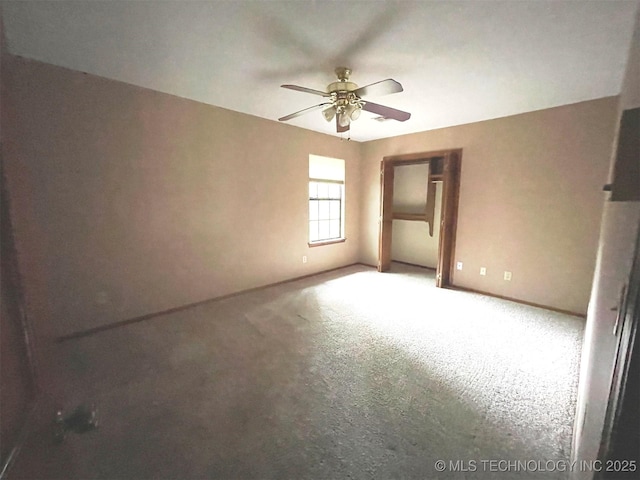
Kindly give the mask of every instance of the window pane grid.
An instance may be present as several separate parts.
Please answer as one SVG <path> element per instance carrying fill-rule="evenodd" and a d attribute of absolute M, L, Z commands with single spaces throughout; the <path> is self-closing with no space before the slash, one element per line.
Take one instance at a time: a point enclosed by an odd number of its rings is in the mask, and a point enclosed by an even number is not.
<path fill-rule="evenodd" d="M 325 182 L 312 179 L 309 183 L 309 234 L 310 242 L 314 242 L 338 239 L 342 238 L 342 204 L 343 184 L 336 182 Z"/>

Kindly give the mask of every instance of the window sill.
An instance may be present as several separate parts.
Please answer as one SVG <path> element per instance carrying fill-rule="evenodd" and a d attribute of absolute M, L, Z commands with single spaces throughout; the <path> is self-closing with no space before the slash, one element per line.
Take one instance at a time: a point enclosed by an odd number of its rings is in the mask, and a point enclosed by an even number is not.
<path fill-rule="evenodd" d="M 309 248 L 314 247 L 321 246 L 339 243 L 344 243 L 346 240 L 346 238 L 338 238 L 340 239 L 335 239 L 308 243 Z"/>

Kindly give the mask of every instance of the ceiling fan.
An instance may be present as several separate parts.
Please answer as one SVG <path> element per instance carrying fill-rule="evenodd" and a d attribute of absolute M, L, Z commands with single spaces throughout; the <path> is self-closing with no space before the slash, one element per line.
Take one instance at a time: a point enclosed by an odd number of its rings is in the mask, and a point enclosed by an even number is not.
<path fill-rule="evenodd" d="M 286 121 L 312 111 L 322 109 L 322 113 L 326 121 L 331 122 L 335 117 L 337 133 L 349 131 L 351 122 L 359 117 L 362 110 L 376 114 L 385 119 L 392 119 L 403 122 L 409 119 L 412 114 L 365 100 L 361 97 L 369 95 L 384 95 L 403 91 L 402 85 L 391 78 L 361 87 L 349 80 L 351 69 L 344 67 L 339 67 L 335 69 L 338 81 L 329 84 L 325 91 L 287 84 L 280 87 L 327 97 L 327 101 L 280 118 L 279 121 Z"/>

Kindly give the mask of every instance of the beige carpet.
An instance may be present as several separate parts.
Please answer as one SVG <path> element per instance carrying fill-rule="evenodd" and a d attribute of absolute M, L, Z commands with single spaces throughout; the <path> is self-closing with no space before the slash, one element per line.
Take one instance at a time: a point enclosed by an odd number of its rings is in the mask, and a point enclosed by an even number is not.
<path fill-rule="evenodd" d="M 549 470 L 553 464 L 540 462 L 568 460 L 584 320 L 480 295 L 434 288 L 433 271 L 394 264 L 394 273 L 381 274 L 360 265 L 223 300 L 61 344 L 58 349 L 66 378 L 64 403 L 96 402 L 99 408 L 101 427 L 92 433 L 70 436 L 63 446 L 53 447 L 41 437 L 32 441 L 15 469 L 14 478 L 183 479 L 218 479 L 565 478 L 566 474 Z M 536 461 L 545 471 L 490 471 L 498 460 Z M 435 461 L 445 460 L 445 471 L 437 472 Z"/>

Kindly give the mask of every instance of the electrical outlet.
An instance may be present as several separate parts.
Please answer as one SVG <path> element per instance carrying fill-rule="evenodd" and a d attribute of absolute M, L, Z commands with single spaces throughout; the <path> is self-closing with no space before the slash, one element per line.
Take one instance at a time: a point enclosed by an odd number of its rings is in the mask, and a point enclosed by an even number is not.
<path fill-rule="evenodd" d="M 505 271 L 504 274 L 504 280 L 507 281 L 511 281 L 512 277 L 512 272 L 508 271 Z"/>
<path fill-rule="evenodd" d="M 307 263 L 307 256 L 302 256 L 302 262 L 303 264 Z"/>
<path fill-rule="evenodd" d="M 486 267 L 481 267 L 480 270 L 480 275 L 485 276 L 486 274 Z"/>
<path fill-rule="evenodd" d="M 457 262 L 456 267 L 457 270 L 462 270 L 463 266 L 463 262 Z"/>

